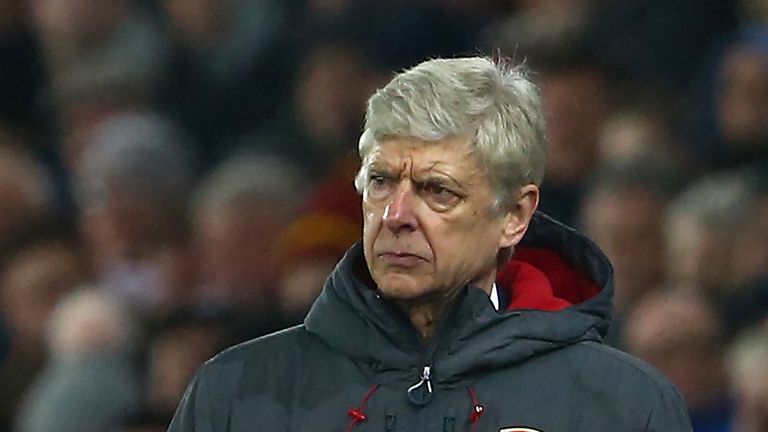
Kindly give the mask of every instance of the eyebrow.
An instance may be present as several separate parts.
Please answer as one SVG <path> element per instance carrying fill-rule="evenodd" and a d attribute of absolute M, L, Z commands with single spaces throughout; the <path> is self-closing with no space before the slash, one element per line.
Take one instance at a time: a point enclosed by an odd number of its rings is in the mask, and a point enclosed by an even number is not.
<path fill-rule="evenodd" d="M 454 177 L 448 173 L 435 167 L 442 163 L 438 161 L 433 163 L 429 166 L 419 172 L 420 175 L 423 171 L 424 180 L 429 181 L 447 182 L 452 184 L 456 187 L 463 188 L 465 183 L 459 181 Z"/>
<path fill-rule="evenodd" d="M 469 185 L 468 181 L 461 182 L 450 174 L 437 168 L 435 168 L 443 162 L 436 161 L 415 173 L 413 181 L 434 183 L 438 183 L 446 185 L 462 191 Z M 367 169 L 368 173 L 385 174 L 391 175 L 399 178 L 401 174 L 401 169 L 386 161 L 382 160 L 373 160 L 368 164 Z"/>

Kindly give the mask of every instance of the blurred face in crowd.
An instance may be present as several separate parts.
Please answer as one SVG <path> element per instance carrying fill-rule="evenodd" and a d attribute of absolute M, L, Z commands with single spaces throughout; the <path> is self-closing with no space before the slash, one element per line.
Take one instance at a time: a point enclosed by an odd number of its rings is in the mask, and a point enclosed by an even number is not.
<path fill-rule="evenodd" d="M 768 194 L 764 193 L 761 197 L 755 200 L 749 220 L 735 236 L 732 250 L 733 254 L 733 286 L 754 282 L 758 277 L 765 277 L 768 266 Z"/>
<path fill-rule="evenodd" d="M 94 0 L 30 0 L 32 7 L 32 12 L 35 23 L 45 38 L 55 43 L 69 43 L 77 45 L 87 45 L 100 41 L 114 30 L 116 22 L 126 15 L 127 5 L 126 0 L 112 0 L 108 1 Z"/>
<path fill-rule="evenodd" d="M 364 112 L 365 101 L 376 83 L 362 57 L 354 48 L 341 44 L 328 44 L 315 49 L 303 67 L 296 91 L 296 100 L 300 118 L 309 135 L 319 144 L 328 147 L 323 149 L 335 153 L 348 149 L 351 141 L 350 131 L 357 131 L 359 122 Z"/>
<path fill-rule="evenodd" d="M 642 303 L 633 311 L 626 324 L 626 338 L 628 351 L 640 357 L 655 366 L 678 387 L 691 409 L 707 408 L 727 397 L 726 382 L 722 360 L 720 333 L 720 326 L 717 315 L 707 304 L 695 297 L 669 297 L 655 295 Z"/>
<path fill-rule="evenodd" d="M 538 189 L 532 185 L 522 187 L 513 209 L 500 215 L 492 210 L 496 197 L 488 175 L 482 168 L 469 140 L 460 136 L 433 142 L 426 142 L 409 138 L 391 138 L 375 145 L 363 163 L 367 177 L 363 192 L 364 233 L 363 237 L 365 257 L 371 274 L 381 292 L 389 298 L 406 301 L 434 298 L 451 298 L 460 288 L 469 283 L 489 291 L 495 276 L 499 249 L 513 246 L 520 241 L 538 201 Z"/>
<path fill-rule="evenodd" d="M 622 311 L 650 290 L 654 289 L 663 277 L 664 267 L 664 246 L 662 230 L 664 203 L 651 193 L 640 189 L 626 189 L 624 190 L 598 190 L 587 196 L 582 211 L 582 218 L 586 233 L 603 249 L 614 265 L 616 286 L 615 305 L 617 311 Z"/>
<path fill-rule="evenodd" d="M 768 54 L 762 53 L 744 48 L 734 48 L 726 55 L 721 73 L 720 102 L 718 108 L 718 116 L 721 129 L 727 142 L 743 151 L 751 151 L 753 146 L 763 145 L 761 141 L 768 139 L 768 112 L 764 109 L 768 101 Z"/>
<path fill-rule="evenodd" d="M 669 155 L 670 159 L 675 156 L 672 154 L 673 146 L 672 138 L 666 127 L 657 119 L 648 115 L 639 113 L 619 113 L 606 121 L 599 134 L 597 152 L 600 163 L 614 164 L 627 162 L 639 157 L 658 154 Z"/>
<path fill-rule="evenodd" d="M 733 284 L 732 244 L 726 230 L 716 226 L 708 226 L 690 217 L 684 217 L 680 220 L 672 222 L 667 247 L 666 271 L 673 283 L 688 286 L 698 287 L 705 290 L 718 290 L 729 286 Z"/>
<path fill-rule="evenodd" d="M 570 183 L 581 179 L 593 165 L 596 155 L 596 147 L 600 128 L 607 110 L 607 103 L 601 77 L 596 71 L 585 70 L 571 70 L 547 74 L 542 77 L 541 88 L 542 101 L 547 120 L 547 131 L 549 138 L 549 144 L 547 160 L 547 180 L 557 184 Z"/>
<path fill-rule="evenodd" d="M 241 202 L 232 204 L 230 208 L 205 209 L 199 216 L 196 231 L 199 252 L 201 256 L 201 275 L 206 284 L 217 291 L 213 294 L 235 302 L 250 302 L 259 301 L 258 295 L 273 282 L 275 275 L 275 259 L 272 246 L 276 236 L 290 219 L 287 209 L 277 203 L 266 210 L 262 203 Z"/>
<path fill-rule="evenodd" d="M 0 177 L 0 242 L 7 240 L 15 232 L 36 216 L 36 212 L 33 207 L 23 188 L 24 186 L 11 179 L 5 179 Z"/>
<path fill-rule="evenodd" d="M 149 250 L 153 249 L 168 226 L 162 205 L 137 191 L 115 188 L 107 193 L 101 200 L 88 207 L 84 213 L 81 221 L 83 230 L 98 260 L 102 261 L 120 259 L 136 259 L 143 258 Z"/>
<path fill-rule="evenodd" d="M 164 6 L 170 22 L 173 33 L 180 40 L 203 48 L 208 44 L 217 42 L 218 37 L 229 23 L 227 19 L 232 6 L 231 0 L 165 0 Z"/>
<path fill-rule="evenodd" d="M 21 253 L 10 262 L 3 276 L 0 287 L 0 304 L 17 344 L 22 345 L 22 349 L 41 349 L 45 344 L 45 336 L 48 320 L 54 307 L 61 298 L 87 278 L 87 267 L 81 257 L 66 244 L 54 243 L 37 245 Z"/>

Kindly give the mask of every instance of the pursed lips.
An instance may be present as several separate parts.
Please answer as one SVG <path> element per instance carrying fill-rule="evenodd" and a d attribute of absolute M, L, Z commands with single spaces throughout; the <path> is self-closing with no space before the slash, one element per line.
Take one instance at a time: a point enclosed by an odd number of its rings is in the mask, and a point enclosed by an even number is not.
<path fill-rule="evenodd" d="M 403 251 L 393 250 L 395 251 L 385 251 L 377 253 L 377 256 L 385 261 L 389 265 L 404 267 L 411 267 L 427 261 L 429 261 L 420 255 Z"/>

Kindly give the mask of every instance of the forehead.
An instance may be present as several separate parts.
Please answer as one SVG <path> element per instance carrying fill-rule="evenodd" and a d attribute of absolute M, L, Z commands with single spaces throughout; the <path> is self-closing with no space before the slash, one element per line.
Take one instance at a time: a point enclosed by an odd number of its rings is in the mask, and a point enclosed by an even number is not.
<path fill-rule="evenodd" d="M 413 171 L 413 173 L 432 172 L 442 173 L 469 181 L 479 180 L 487 175 L 481 165 L 473 145 L 468 138 L 460 137 L 453 137 L 435 141 L 426 141 L 414 138 L 393 137 L 385 139 L 374 145 L 365 162 L 370 167 L 378 169 L 385 169 L 399 172 L 404 171 Z"/>

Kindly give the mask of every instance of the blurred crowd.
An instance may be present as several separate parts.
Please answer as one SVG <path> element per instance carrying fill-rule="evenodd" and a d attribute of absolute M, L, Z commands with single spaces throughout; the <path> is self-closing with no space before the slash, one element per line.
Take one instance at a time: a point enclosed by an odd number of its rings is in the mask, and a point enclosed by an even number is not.
<path fill-rule="evenodd" d="M 394 73 L 429 57 L 484 54 L 526 63 L 542 91 L 550 141 L 547 176 L 542 187 L 542 210 L 590 235 L 615 263 L 615 317 L 609 343 L 648 360 L 677 384 L 688 403 L 696 431 L 766 432 L 768 428 L 768 11 L 767 1 L 629 0 L 0 0 L 0 432 L 163 432 L 191 376 L 202 362 L 226 346 L 301 322 L 328 273 L 361 232 L 359 198 L 352 185 L 365 99 Z"/>

